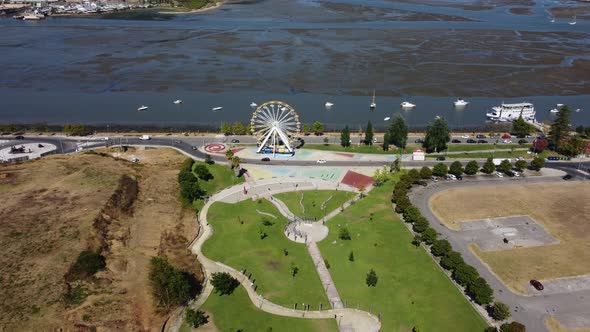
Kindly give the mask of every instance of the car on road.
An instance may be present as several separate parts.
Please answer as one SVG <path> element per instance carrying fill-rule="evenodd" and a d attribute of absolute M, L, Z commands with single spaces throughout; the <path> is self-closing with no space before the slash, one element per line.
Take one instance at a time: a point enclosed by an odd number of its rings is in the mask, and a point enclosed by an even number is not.
<path fill-rule="evenodd" d="M 443 161 L 447 159 L 443 156 L 440 156 L 435 159 L 438 161 Z"/>
<path fill-rule="evenodd" d="M 486 135 L 480 134 L 479 134 L 475 136 L 477 137 L 475 138 L 481 139 L 486 138 Z"/>
<path fill-rule="evenodd" d="M 502 142 L 505 144 L 510 144 L 513 142 L 510 140 L 506 139 Z"/>
<path fill-rule="evenodd" d="M 503 139 L 509 139 L 513 137 L 509 134 L 505 134 L 500 137 Z"/>
<path fill-rule="evenodd" d="M 529 142 L 525 139 L 520 139 L 519 141 L 518 139 L 518 144 L 522 144 L 520 145 L 525 144 Z"/>
<path fill-rule="evenodd" d="M 193 150 L 197 150 L 197 146 L 192 146 L 191 149 Z"/>
<path fill-rule="evenodd" d="M 470 143 L 476 143 L 476 140 L 472 139 L 469 139 L 465 142 Z"/>
<path fill-rule="evenodd" d="M 479 144 L 483 144 L 488 143 L 488 141 L 483 139 L 480 139 L 476 142 Z"/>
<path fill-rule="evenodd" d="M 232 138 L 231 143 L 239 143 L 241 142 L 237 139 L 233 139 Z"/>
<path fill-rule="evenodd" d="M 109 141 L 111 139 L 108 137 L 103 137 L 102 139 L 105 141 Z"/>
<path fill-rule="evenodd" d="M 141 140 L 149 140 L 152 138 L 148 135 L 142 135 L 142 136 L 138 138 Z"/>
<path fill-rule="evenodd" d="M 470 136 L 468 135 L 462 135 L 461 138 L 466 139 L 470 138 Z"/>
<path fill-rule="evenodd" d="M 462 142 L 458 139 L 452 139 L 451 143 L 460 143 Z"/>
<path fill-rule="evenodd" d="M 269 162 L 270 160 L 270 158 L 269 157 L 265 157 L 260 160 L 264 162 Z"/>
<path fill-rule="evenodd" d="M 316 163 L 321 164 L 327 163 L 326 162 L 326 160 L 324 159 L 320 159 L 316 161 Z"/>
<path fill-rule="evenodd" d="M 179 140 L 174 140 L 174 143 L 179 144 L 182 142 Z"/>
<path fill-rule="evenodd" d="M 568 174 L 567 174 L 561 178 L 564 180 L 568 180 L 572 179 L 572 175 Z"/>
<path fill-rule="evenodd" d="M 19 140 L 24 140 L 25 139 L 24 136 L 20 135 L 14 137 L 16 138 L 14 139 Z"/>
<path fill-rule="evenodd" d="M 415 143 L 424 143 L 424 140 L 419 138 L 415 140 Z"/>
<path fill-rule="evenodd" d="M 541 291 L 545 288 L 544 287 L 541 282 L 537 281 L 539 280 L 532 279 L 531 281 L 530 279 L 530 283 L 536 290 Z"/>
<path fill-rule="evenodd" d="M 520 135 L 516 135 L 517 138 L 522 139 L 526 138 L 526 135 L 522 134 L 518 134 Z"/>

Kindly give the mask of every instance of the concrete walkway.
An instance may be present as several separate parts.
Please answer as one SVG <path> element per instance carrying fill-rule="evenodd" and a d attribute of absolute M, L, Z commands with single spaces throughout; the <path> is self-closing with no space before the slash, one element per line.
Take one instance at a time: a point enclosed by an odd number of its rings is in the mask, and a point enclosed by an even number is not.
<path fill-rule="evenodd" d="M 275 179 L 269 179 L 269 181 L 261 181 L 249 188 L 247 194 L 243 193 L 243 184 L 233 186 L 217 193 L 210 197 L 200 212 L 199 217 L 201 229 L 200 235 L 192 244 L 190 248 L 193 253 L 197 255 L 205 273 L 205 285 L 200 295 L 188 305 L 192 308 L 197 309 L 204 303 L 213 290 L 213 286 L 209 282 L 212 274 L 218 272 L 228 272 L 242 284 L 253 304 L 263 311 L 280 316 L 297 317 L 312 319 L 337 319 L 338 324 L 341 331 L 361 332 L 378 332 L 381 326 L 379 319 L 373 315 L 364 311 L 353 309 L 344 309 L 341 305 L 336 309 L 317 311 L 296 310 L 280 306 L 267 300 L 260 294 L 256 293 L 255 285 L 241 272 L 222 263 L 211 260 L 202 254 L 202 245 L 213 235 L 213 228 L 207 223 L 207 212 L 211 205 L 217 201 L 228 202 L 236 202 L 248 199 L 254 199 L 264 196 L 269 196 L 276 193 L 302 189 L 294 184 L 310 183 L 309 179 L 289 179 L 290 181 L 277 183 Z M 171 323 L 169 331 L 178 331 L 183 317 L 182 313 L 176 316 L 176 321 Z M 310 187 L 317 188 L 325 188 L 331 185 L 316 180 Z M 335 294 L 331 289 L 329 294 Z"/>

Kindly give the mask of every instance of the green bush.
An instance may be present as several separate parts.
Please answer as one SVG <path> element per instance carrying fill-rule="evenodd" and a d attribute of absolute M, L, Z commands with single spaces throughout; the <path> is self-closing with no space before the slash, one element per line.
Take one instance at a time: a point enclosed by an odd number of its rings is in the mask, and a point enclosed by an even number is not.
<path fill-rule="evenodd" d="M 501 302 L 496 302 L 491 306 L 490 311 L 490 316 L 494 319 L 498 321 L 500 321 L 505 320 L 509 318 L 511 314 L 509 306 Z"/>
<path fill-rule="evenodd" d="M 372 268 L 368 273 L 366 278 L 366 282 L 367 286 L 371 287 L 375 287 L 378 281 L 378 278 L 376 273 Z"/>
<path fill-rule="evenodd" d="M 526 330 L 526 326 L 518 322 L 512 322 L 510 323 L 505 323 L 500 326 L 500 332 L 525 332 Z"/>
<path fill-rule="evenodd" d="M 453 251 L 451 251 L 446 255 L 441 258 L 440 265 L 447 270 L 453 271 L 455 269 L 459 266 L 465 263 L 460 253 Z"/>
<path fill-rule="evenodd" d="M 443 239 L 444 240 L 436 240 L 433 244 L 431 248 L 431 251 L 435 256 L 439 257 L 444 256 L 451 252 L 452 248 L 449 242 L 448 241 Z"/>
<path fill-rule="evenodd" d="M 472 266 L 466 263 L 462 263 L 455 267 L 452 274 L 453 279 L 459 284 L 464 287 L 466 287 L 476 279 L 479 277 L 478 271 Z"/>
<path fill-rule="evenodd" d="M 464 172 L 468 175 L 474 175 L 478 172 L 479 168 L 478 162 L 474 160 L 467 162 Z"/>
<path fill-rule="evenodd" d="M 153 296 L 157 306 L 167 310 L 174 306 L 185 304 L 189 299 L 191 295 L 191 285 L 183 272 L 171 265 L 165 257 L 156 256 L 151 258 L 150 263 L 150 268 L 148 276 Z"/>
<path fill-rule="evenodd" d="M 339 231 L 339 238 L 342 240 L 351 240 L 351 236 L 349 230 L 346 228 L 348 227 L 343 226 Z"/>
<path fill-rule="evenodd" d="M 438 234 L 437 233 L 433 228 L 428 227 L 422 234 L 422 241 L 429 245 L 432 245 L 437 239 Z"/>
<path fill-rule="evenodd" d="M 462 175 L 464 171 L 462 163 L 459 161 L 454 161 L 451 165 L 449 171 L 449 173 L 454 175 L 457 176 Z"/>
<path fill-rule="evenodd" d="M 421 213 L 418 208 L 412 205 L 410 205 L 404 209 L 403 214 L 404 221 L 408 223 L 413 223 L 422 217 Z"/>
<path fill-rule="evenodd" d="M 492 158 L 488 158 L 484 164 L 482 168 L 482 172 L 486 174 L 490 174 L 494 172 L 496 170 L 496 166 L 495 165 Z"/>
<path fill-rule="evenodd" d="M 194 310 L 190 308 L 189 307 L 186 311 L 185 316 L 185 322 L 190 326 L 194 328 L 197 328 L 207 323 L 208 322 L 208 318 L 203 311 L 199 310 Z"/>
<path fill-rule="evenodd" d="M 203 180 L 206 181 L 213 179 L 213 176 L 206 165 L 201 163 L 196 163 L 193 169 L 194 173 L 198 178 Z"/>
<path fill-rule="evenodd" d="M 432 170 L 429 168 L 425 166 L 420 170 L 420 175 L 422 179 L 427 179 L 431 178 L 432 174 Z"/>
<path fill-rule="evenodd" d="M 224 272 L 218 273 L 213 273 L 211 280 L 211 284 L 214 286 L 215 292 L 221 295 L 228 295 L 232 294 L 235 289 L 239 286 L 238 280 L 232 277 L 229 273 Z"/>
<path fill-rule="evenodd" d="M 434 166 L 432 171 L 433 175 L 438 176 L 443 176 L 447 175 L 448 171 L 448 167 L 444 164 L 443 163 L 439 163 Z"/>
<path fill-rule="evenodd" d="M 413 229 L 415 232 L 420 233 L 424 232 L 429 228 L 429 224 L 427 220 L 423 217 L 419 217 L 413 224 Z"/>
<path fill-rule="evenodd" d="M 98 252 L 88 251 L 90 250 L 86 250 L 81 252 L 72 266 L 71 266 L 66 278 L 69 280 L 84 279 L 94 275 L 97 272 L 104 269 L 106 266 L 106 262 L 105 257 Z"/>
<path fill-rule="evenodd" d="M 541 157 L 535 157 L 531 162 L 531 168 L 538 171 L 545 166 L 545 159 L 544 159 Z"/>
<path fill-rule="evenodd" d="M 491 303 L 493 300 L 493 291 L 485 279 L 479 277 L 470 283 L 469 283 L 466 290 L 468 295 L 478 304 L 482 305 Z"/>

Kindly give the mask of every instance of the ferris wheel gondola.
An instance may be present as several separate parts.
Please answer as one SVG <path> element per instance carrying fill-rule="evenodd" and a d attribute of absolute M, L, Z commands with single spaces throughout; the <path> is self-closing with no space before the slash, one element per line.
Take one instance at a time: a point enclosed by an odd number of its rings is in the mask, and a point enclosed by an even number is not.
<path fill-rule="evenodd" d="M 294 147 L 291 140 L 293 136 L 299 134 L 301 125 L 299 120 L 299 116 L 291 106 L 281 101 L 269 101 L 257 107 L 252 116 L 250 123 L 252 134 L 258 136 L 259 146 L 256 153 L 272 151 L 272 153 L 283 152 L 294 153 Z"/>

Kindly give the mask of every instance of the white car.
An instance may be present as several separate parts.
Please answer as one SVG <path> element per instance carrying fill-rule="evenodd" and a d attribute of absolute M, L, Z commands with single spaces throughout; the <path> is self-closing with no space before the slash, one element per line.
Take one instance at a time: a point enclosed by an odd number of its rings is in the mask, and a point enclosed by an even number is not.
<path fill-rule="evenodd" d="M 507 139 L 502 142 L 506 144 L 510 144 L 513 142 L 511 140 L 507 140 Z"/>
<path fill-rule="evenodd" d="M 108 141 L 109 139 L 109 137 L 104 137 L 103 139 L 104 141 Z"/>
<path fill-rule="evenodd" d="M 326 160 L 322 159 L 320 159 L 316 161 L 316 163 L 321 164 L 327 163 L 326 162 Z"/>
<path fill-rule="evenodd" d="M 521 175 L 521 173 L 519 172 L 514 172 L 514 176 L 516 177 L 520 177 Z"/>
<path fill-rule="evenodd" d="M 462 136 L 461 137 L 461 138 L 466 139 L 470 138 L 470 136 L 468 135 L 464 135 Z"/>
<path fill-rule="evenodd" d="M 522 157 L 517 157 L 516 159 L 517 161 L 524 160 L 524 158 Z"/>
<path fill-rule="evenodd" d="M 495 172 L 494 175 L 499 178 L 503 178 L 503 174 L 499 172 Z"/>
<path fill-rule="evenodd" d="M 148 135 L 142 135 L 142 136 L 138 138 L 141 140 L 149 140 L 152 138 Z"/>

